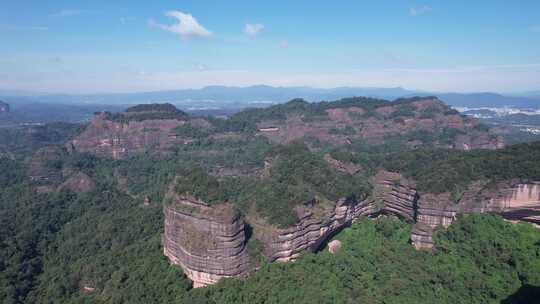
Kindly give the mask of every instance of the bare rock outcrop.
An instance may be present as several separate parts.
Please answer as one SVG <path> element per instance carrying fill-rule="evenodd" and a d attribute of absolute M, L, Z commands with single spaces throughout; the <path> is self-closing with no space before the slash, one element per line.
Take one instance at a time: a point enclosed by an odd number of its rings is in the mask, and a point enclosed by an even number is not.
<path fill-rule="evenodd" d="M 338 251 L 339 251 L 342 245 L 341 241 L 337 240 L 333 240 L 328 243 L 328 249 L 330 253 L 334 254 Z"/>
<path fill-rule="evenodd" d="M 436 227 L 440 226 L 447 227 L 461 214 L 480 213 L 490 213 L 499 214 L 509 221 L 526 221 L 540 226 L 540 182 L 531 182 L 525 183 L 517 180 L 501 182 L 494 184 L 478 181 L 471 184 L 467 190 L 463 192 L 457 200 L 448 192 L 439 194 L 427 193 L 418 193 L 414 181 L 408 180 L 399 174 L 385 171 L 381 171 L 373 177 L 375 206 L 379 213 L 396 215 L 412 223 L 411 242 L 418 249 L 431 249 L 433 245 L 432 235 Z"/>
<path fill-rule="evenodd" d="M 103 156 L 107 156 L 116 159 L 121 159 L 140 152 L 151 151 L 162 152 L 167 150 L 175 144 L 182 141 L 175 135 L 173 130 L 177 127 L 183 125 L 185 121 L 174 119 L 155 119 L 136 121 L 119 122 L 110 120 L 105 113 L 96 114 L 85 130 L 68 144 L 68 148 L 73 149 L 79 152 L 86 152 Z"/>
<path fill-rule="evenodd" d="M 471 213 L 489 213 L 500 214 L 503 218 L 513 221 L 524 221 L 529 222 L 535 225 L 540 225 L 540 182 L 505 181 L 492 185 L 482 185 L 482 183 L 475 183 L 468 188 L 457 202 L 453 202 L 447 193 L 436 195 L 422 195 L 418 205 L 418 216 L 417 225 L 423 226 L 425 231 L 423 238 L 417 239 L 414 237 L 415 229 L 413 229 L 413 244 L 418 248 L 432 248 L 432 243 L 431 236 L 434 230 L 438 225 L 449 226 L 455 219 L 457 215 Z"/>
<path fill-rule="evenodd" d="M 270 118 L 257 121 L 257 126 L 260 134 L 275 142 L 283 144 L 288 143 L 304 138 L 315 138 L 323 142 L 336 146 L 349 145 L 356 140 L 376 145 L 384 143 L 389 137 L 407 137 L 408 145 L 417 146 L 424 144 L 431 144 L 441 147 L 463 150 L 468 150 L 477 148 L 490 149 L 502 148 L 504 144 L 502 138 L 481 125 L 478 119 L 462 115 L 435 97 L 415 97 L 406 99 L 400 99 L 393 102 L 384 102 L 380 100 L 369 100 L 364 102 L 371 103 L 372 107 L 362 108 L 363 102 L 359 100 L 356 105 L 352 101 L 347 99 L 328 104 L 324 112 L 314 116 L 308 112 L 293 111 L 298 108 L 309 108 L 307 102 L 294 100 L 286 104 L 293 109 L 286 113 L 280 118 Z M 272 110 L 271 106 L 268 111 Z"/>
<path fill-rule="evenodd" d="M 380 213 L 395 215 L 405 219 L 409 222 L 416 222 L 416 207 L 418 199 L 418 195 L 415 183 L 406 179 L 399 174 L 386 171 L 379 171 L 372 179 L 372 183 L 374 187 L 373 197 L 375 198 L 375 203 Z"/>
<path fill-rule="evenodd" d="M 165 232 L 162 240 L 165 254 L 173 264 L 180 265 L 196 287 L 212 284 L 224 277 L 243 277 L 253 268 L 247 250 L 246 224 L 252 228 L 250 236 L 261 242 L 264 256 L 270 261 L 279 261 L 283 262 L 295 260 L 304 250 L 315 251 L 321 249 L 328 240 L 361 216 L 373 217 L 382 214 L 387 214 L 399 216 L 412 224 L 411 241 L 417 249 L 429 249 L 433 247 L 432 235 L 436 227 L 440 225 L 447 227 L 454 221 L 459 214 L 476 213 L 497 213 L 510 220 L 523 220 L 540 224 L 540 183 L 523 183 L 519 181 L 506 181 L 495 185 L 484 182 L 474 182 L 457 200 L 449 193 L 435 194 L 418 192 L 415 182 L 396 173 L 381 171 L 370 180 L 374 187 L 372 195 L 364 200 L 348 199 L 341 199 L 336 202 L 322 201 L 310 201 L 296 207 L 297 223 L 289 227 L 282 228 L 271 225 L 253 211 L 247 213 L 246 223 L 230 203 L 225 203 L 211 206 L 192 197 L 180 196 L 171 191 L 167 194 L 165 211 Z"/>
<path fill-rule="evenodd" d="M 164 207 L 165 221 L 165 231 L 162 237 L 162 241 L 164 253 L 172 264 L 179 265 L 193 282 L 195 288 L 213 284 L 225 277 L 245 276 L 249 269 L 249 257 L 247 252 L 244 220 L 231 204 L 226 203 L 210 206 L 201 201 L 188 197 L 173 195 L 169 195 L 170 202 Z"/>
<path fill-rule="evenodd" d="M 264 220 L 250 218 L 249 222 L 253 229 L 253 236 L 263 242 L 264 246 L 264 254 L 271 261 L 287 261 L 294 260 L 303 250 L 310 250 L 314 251 L 320 248 L 325 242 L 342 229 L 351 224 L 352 221 L 362 215 L 370 215 L 374 213 L 374 206 L 371 200 L 366 200 L 362 201 L 341 199 L 333 207 L 331 203 L 326 207 L 321 204 L 306 204 L 296 208 L 297 215 L 299 220 L 294 226 L 286 228 L 280 228 L 268 225 Z"/>

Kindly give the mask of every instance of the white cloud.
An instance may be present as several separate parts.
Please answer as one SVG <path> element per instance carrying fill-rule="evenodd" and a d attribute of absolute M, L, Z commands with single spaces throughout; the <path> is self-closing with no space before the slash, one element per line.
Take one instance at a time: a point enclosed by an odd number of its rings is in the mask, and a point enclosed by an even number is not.
<path fill-rule="evenodd" d="M 422 15 L 428 13 L 432 11 L 432 8 L 428 6 L 423 6 L 421 7 L 413 7 L 409 9 L 409 15 L 412 16 L 417 16 Z"/>
<path fill-rule="evenodd" d="M 67 17 L 79 15 L 84 12 L 82 11 L 84 10 L 72 9 L 63 9 L 59 11 L 50 15 L 52 17 Z"/>
<path fill-rule="evenodd" d="M 165 15 L 176 19 L 178 22 L 170 25 L 157 23 L 152 20 L 149 20 L 149 24 L 152 26 L 156 26 L 166 31 L 168 31 L 178 35 L 183 39 L 194 37 L 208 37 L 212 35 L 212 33 L 200 24 L 191 14 L 187 14 L 180 11 L 168 11 Z"/>
<path fill-rule="evenodd" d="M 244 33 L 251 37 L 255 37 L 256 36 L 264 29 L 264 25 L 262 24 L 256 23 L 258 24 L 253 24 L 247 23 L 244 28 Z"/>

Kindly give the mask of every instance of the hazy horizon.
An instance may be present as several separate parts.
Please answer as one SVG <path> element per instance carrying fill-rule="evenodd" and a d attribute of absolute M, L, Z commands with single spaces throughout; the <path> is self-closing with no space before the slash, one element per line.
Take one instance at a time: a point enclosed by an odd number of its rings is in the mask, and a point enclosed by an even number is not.
<path fill-rule="evenodd" d="M 274 86 L 306 86 L 318 88 L 349 87 L 395 87 L 434 92 L 483 92 L 516 93 L 540 90 L 540 1 L 524 1 L 509 3 L 505 1 L 399 2 L 356 3 L 337 1 L 320 3 L 309 1 L 258 3 L 243 1 L 216 3 L 200 1 L 163 1 L 143 4 L 125 1 L 66 2 L 54 1 L 6 2 L 0 12 L 0 38 L 3 43 L 0 52 L 0 90 L 74 94 L 125 93 L 200 88 L 212 85 L 238 86 L 242 87 L 262 84 Z"/>

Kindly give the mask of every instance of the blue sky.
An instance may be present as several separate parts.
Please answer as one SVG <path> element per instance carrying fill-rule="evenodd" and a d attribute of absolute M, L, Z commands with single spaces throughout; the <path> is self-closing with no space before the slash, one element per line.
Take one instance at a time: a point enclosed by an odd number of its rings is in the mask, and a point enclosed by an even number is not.
<path fill-rule="evenodd" d="M 481 91 L 514 92 L 540 89 L 540 1 L 303 1 L 101 1 L 14 1 L 2 0 L 0 6 L 0 89 L 76 93 L 141 91 L 188 88 L 222 84 L 241 86 L 259 84 L 290 86 L 305 85 L 319 87 L 351 86 L 404 87 L 411 89 L 446 91 Z"/>

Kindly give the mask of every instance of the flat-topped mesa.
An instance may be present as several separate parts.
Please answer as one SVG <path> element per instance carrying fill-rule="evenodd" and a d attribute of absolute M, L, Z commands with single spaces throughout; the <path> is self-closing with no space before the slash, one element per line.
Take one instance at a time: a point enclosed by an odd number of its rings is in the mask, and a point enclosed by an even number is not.
<path fill-rule="evenodd" d="M 175 134 L 175 128 L 179 127 L 191 120 L 187 114 L 177 109 L 172 104 L 151 104 L 147 105 L 139 105 L 129 108 L 124 112 L 120 113 L 98 112 L 93 118 L 90 123 L 80 135 L 68 143 L 68 148 L 81 152 L 87 152 L 116 159 L 121 159 L 134 154 L 148 151 L 160 153 L 166 153 L 174 144 L 184 142 Z M 199 120 L 193 119 L 192 124 L 197 124 Z"/>
<path fill-rule="evenodd" d="M 264 255 L 271 261 L 280 261 L 282 262 L 294 260 L 298 257 L 301 252 L 306 250 L 315 251 L 319 249 L 323 244 L 342 229 L 350 225 L 354 220 L 362 215 L 370 215 L 374 213 L 374 208 L 372 201 L 366 200 L 361 201 L 353 199 L 341 199 L 334 205 L 323 206 L 314 202 L 311 202 L 295 208 L 299 220 L 295 225 L 285 228 L 280 228 L 269 225 L 263 220 L 259 218 L 249 218 L 248 220 L 253 229 L 253 236 L 264 244 Z"/>
<path fill-rule="evenodd" d="M 168 203 L 164 206 L 165 224 L 165 230 L 162 239 L 164 253 L 172 264 L 179 265 L 184 271 L 188 278 L 192 280 L 195 288 L 213 284 L 225 277 L 241 277 L 246 275 L 249 269 L 249 259 L 246 246 L 245 225 L 243 219 L 230 203 L 224 203 L 210 206 L 203 202 L 192 197 L 173 194 L 168 194 L 166 199 Z"/>
<path fill-rule="evenodd" d="M 265 109 L 248 110 L 238 113 L 235 117 L 242 117 L 255 123 L 260 134 L 275 142 L 282 143 L 288 143 L 303 138 L 314 138 L 335 146 L 346 145 L 359 141 L 376 145 L 384 143 L 388 138 L 396 138 L 401 140 L 404 145 L 413 146 L 427 145 L 464 150 L 479 148 L 490 149 L 502 148 L 504 144 L 501 138 L 490 131 L 488 127 L 480 124 L 479 120 L 462 115 L 435 97 L 431 96 L 399 99 L 392 101 L 361 97 L 347 98 L 332 102 L 310 103 L 300 100 L 293 100 L 287 103 L 273 106 Z"/>

